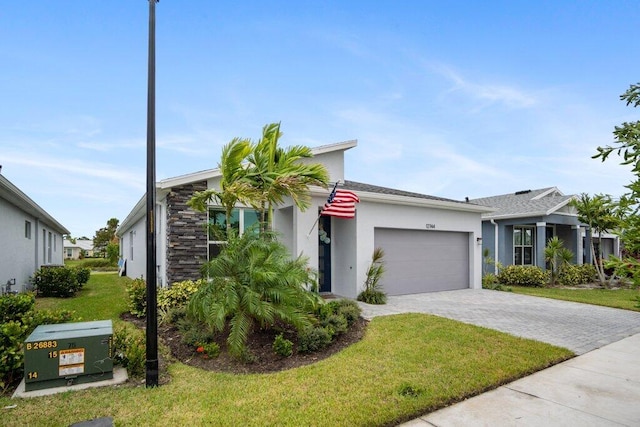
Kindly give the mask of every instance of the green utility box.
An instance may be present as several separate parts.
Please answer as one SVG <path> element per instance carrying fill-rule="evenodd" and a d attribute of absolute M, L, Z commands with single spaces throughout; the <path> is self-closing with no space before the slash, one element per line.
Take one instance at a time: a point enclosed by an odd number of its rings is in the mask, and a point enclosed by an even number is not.
<path fill-rule="evenodd" d="M 113 362 L 112 355 L 113 329 L 111 319 L 102 321 L 82 322 L 38 326 L 31 334 L 24 343 L 24 365 L 25 391 L 29 391 L 99 381 L 113 378 Z"/>

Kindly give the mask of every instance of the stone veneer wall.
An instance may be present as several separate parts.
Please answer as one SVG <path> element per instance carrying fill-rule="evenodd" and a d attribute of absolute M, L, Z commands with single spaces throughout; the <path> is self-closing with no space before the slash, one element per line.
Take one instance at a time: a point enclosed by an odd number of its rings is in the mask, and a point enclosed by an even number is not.
<path fill-rule="evenodd" d="M 207 189 L 207 182 L 203 181 L 173 188 L 167 196 L 167 279 L 169 285 L 175 282 L 187 280 L 196 280 L 201 278 L 201 267 L 207 259 L 207 249 L 208 241 L 206 229 L 207 213 L 194 211 L 186 203 L 196 191 L 202 191 Z"/>

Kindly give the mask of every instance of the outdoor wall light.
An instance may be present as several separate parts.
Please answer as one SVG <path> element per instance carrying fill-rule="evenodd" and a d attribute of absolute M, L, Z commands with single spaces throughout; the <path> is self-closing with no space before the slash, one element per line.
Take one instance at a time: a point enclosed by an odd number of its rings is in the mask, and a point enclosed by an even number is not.
<path fill-rule="evenodd" d="M 477 237 L 476 239 L 477 245 L 481 245 L 482 243 L 482 237 Z"/>

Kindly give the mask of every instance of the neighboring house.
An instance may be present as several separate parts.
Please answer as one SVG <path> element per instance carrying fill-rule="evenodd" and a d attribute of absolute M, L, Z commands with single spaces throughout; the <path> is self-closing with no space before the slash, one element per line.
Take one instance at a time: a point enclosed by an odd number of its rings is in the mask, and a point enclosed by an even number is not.
<path fill-rule="evenodd" d="M 16 286 L 12 290 L 23 291 L 31 277 L 42 265 L 63 264 L 63 236 L 70 232 L 37 204 L 2 175 L 0 175 L 0 241 L 3 247 L 0 251 L 0 284 L 3 288 L 8 280 L 15 280 Z"/>
<path fill-rule="evenodd" d="M 81 254 L 84 253 L 83 257 L 93 257 L 94 253 L 93 245 L 93 241 L 91 240 L 75 239 L 75 243 L 65 238 L 63 245 L 64 249 L 64 258 L 67 259 L 76 260 L 81 258 Z"/>
<path fill-rule="evenodd" d="M 482 242 L 483 250 L 488 248 L 490 257 L 503 265 L 536 265 L 545 269 L 544 249 L 549 239 L 555 236 L 562 240 L 565 247 L 574 253 L 573 263 L 579 264 L 592 262 L 592 257 L 588 250 L 591 234 L 589 228 L 579 222 L 576 210 L 569 203 L 576 195 L 564 195 L 556 186 L 534 190 L 526 190 L 508 194 L 469 200 L 470 203 L 494 208 L 493 212 L 482 214 Z M 606 247 L 605 256 L 619 253 L 619 244 L 612 234 L 602 241 Z"/>
<path fill-rule="evenodd" d="M 353 298 L 362 290 L 375 247 L 384 248 L 386 272 L 381 280 L 385 291 L 391 295 L 466 288 L 481 288 L 481 214 L 488 212 L 487 208 L 463 202 L 391 189 L 344 180 L 344 152 L 358 145 L 356 140 L 314 148 L 312 161 L 325 164 L 332 182 L 340 181 L 339 188 L 351 190 L 359 196 L 355 217 L 351 219 L 323 216 L 316 222 L 331 190 L 311 186 L 312 206 L 303 213 L 289 201 L 274 208 L 274 227 L 291 253 L 308 257 L 310 267 L 319 271 L 320 291 Z M 211 240 L 205 228 L 207 222 L 224 226 L 225 216 L 221 206 L 212 206 L 204 213 L 192 211 L 186 203 L 196 191 L 219 187 L 220 170 L 214 169 L 163 180 L 157 183 L 156 220 L 158 284 L 162 286 L 183 280 L 200 278 L 202 264 L 216 255 L 224 242 Z M 126 275 L 133 278 L 144 277 L 146 272 L 146 238 L 145 221 L 146 199 L 144 196 L 123 221 L 117 231 L 120 241 L 121 255 L 126 261 Z M 233 212 L 233 225 L 241 231 L 257 221 L 257 213 L 251 208 L 240 206 Z"/>

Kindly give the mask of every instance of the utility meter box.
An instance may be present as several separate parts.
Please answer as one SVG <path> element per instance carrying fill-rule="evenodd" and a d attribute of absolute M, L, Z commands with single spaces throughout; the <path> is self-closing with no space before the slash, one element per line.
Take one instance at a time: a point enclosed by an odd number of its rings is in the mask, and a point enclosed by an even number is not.
<path fill-rule="evenodd" d="M 112 357 L 113 329 L 111 319 L 102 321 L 80 322 L 49 325 L 40 325 L 34 330 L 24 343 L 24 367 L 25 391 L 29 391 L 99 381 L 113 378 L 113 361 Z"/>

